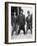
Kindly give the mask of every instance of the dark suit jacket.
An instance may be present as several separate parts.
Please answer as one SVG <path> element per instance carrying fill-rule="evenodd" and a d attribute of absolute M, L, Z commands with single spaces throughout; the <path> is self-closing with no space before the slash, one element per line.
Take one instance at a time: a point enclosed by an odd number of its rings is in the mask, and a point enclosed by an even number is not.
<path fill-rule="evenodd" d="M 20 16 L 22 15 L 18 15 L 17 19 L 19 27 L 20 26 L 25 25 L 25 15 Z"/>
<path fill-rule="evenodd" d="M 26 21 L 28 26 L 31 25 L 32 25 L 32 17 L 31 15 L 29 20 L 27 15 Z"/>

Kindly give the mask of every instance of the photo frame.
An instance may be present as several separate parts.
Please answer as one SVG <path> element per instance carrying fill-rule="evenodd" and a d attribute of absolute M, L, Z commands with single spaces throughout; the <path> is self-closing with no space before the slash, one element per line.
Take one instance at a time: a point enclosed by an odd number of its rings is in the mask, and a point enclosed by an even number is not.
<path fill-rule="evenodd" d="M 36 3 L 23 3 L 23 2 L 5 2 L 5 44 L 33 43 L 36 42 Z M 17 16 L 17 18 L 19 18 L 19 21 L 22 20 L 21 22 L 18 22 L 17 27 L 20 27 L 20 25 L 19 24 L 22 23 L 24 17 L 21 17 L 22 19 L 20 19 L 20 17 L 18 17 L 18 15 L 22 14 L 21 11 L 23 11 L 23 14 L 25 16 L 25 19 L 27 18 L 28 14 L 30 15 L 32 15 L 32 29 L 30 25 L 29 28 L 28 27 L 27 25 L 26 22 L 25 22 L 25 25 L 26 25 L 25 27 L 25 30 L 26 30 L 27 28 L 30 29 L 29 32 L 27 31 L 28 33 L 27 34 L 25 33 L 24 35 L 23 32 L 24 30 L 23 29 L 24 29 L 24 25 L 22 29 L 19 28 L 19 29 L 17 28 L 17 31 L 18 31 L 22 33 L 19 33 L 19 35 L 16 33 L 17 35 L 15 35 L 15 33 L 16 31 L 14 32 L 14 28 L 13 28 L 15 25 L 13 26 L 13 19 L 16 20 L 13 18 L 14 15 L 17 15 L 15 17 Z M 11 36 L 11 33 L 14 34 L 14 35 Z M 19 30 L 23 30 L 23 31 L 19 31 Z M 12 30 L 14 33 L 12 33 Z M 32 31 L 32 34 L 31 34 L 31 31 Z M 24 21 L 26 21 L 26 20 L 24 20 Z M 29 11 L 31 11 L 29 12 Z M 27 13 L 29 13 L 27 14 Z M 18 19 L 17 20 L 18 21 Z M 15 28 L 16 29 L 16 27 Z M 28 11 L 28 12 L 27 11 Z M 30 19 L 31 20 L 31 19 Z M 15 22 L 15 21 L 14 21 Z M 19 25 L 19 26 L 18 25 Z M 27 27 L 26 26 L 27 26 Z M 26 32 L 26 31 L 25 31 Z M 12 37 L 12 38 L 11 37 Z"/>

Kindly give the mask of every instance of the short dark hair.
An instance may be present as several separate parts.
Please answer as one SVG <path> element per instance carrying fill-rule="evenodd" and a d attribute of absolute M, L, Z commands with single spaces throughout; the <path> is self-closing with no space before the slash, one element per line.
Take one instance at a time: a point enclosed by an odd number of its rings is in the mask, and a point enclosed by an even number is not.
<path fill-rule="evenodd" d="M 22 11 L 23 13 L 23 9 L 20 9 L 20 13 Z"/>
<path fill-rule="evenodd" d="M 30 11 L 27 11 L 27 13 L 30 13 Z"/>

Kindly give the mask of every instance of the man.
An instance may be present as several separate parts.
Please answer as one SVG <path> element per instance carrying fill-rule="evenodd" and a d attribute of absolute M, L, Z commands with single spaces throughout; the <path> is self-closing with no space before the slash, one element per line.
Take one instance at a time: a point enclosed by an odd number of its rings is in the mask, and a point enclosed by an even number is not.
<path fill-rule="evenodd" d="M 13 28 L 11 36 L 12 34 L 13 36 L 14 31 L 18 30 L 17 29 L 16 24 L 16 12 L 14 12 L 14 14 L 12 22 L 13 26 L 11 27 Z"/>
<path fill-rule="evenodd" d="M 17 18 L 19 27 L 18 34 L 20 33 L 20 30 L 23 30 L 25 35 L 25 26 L 24 28 L 25 24 L 25 15 L 23 15 L 23 10 L 21 8 L 20 13 L 20 15 L 18 15 L 18 20 Z"/>
<path fill-rule="evenodd" d="M 26 19 L 27 25 L 27 27 L 26 34 L 29 29 L 30 29 L 32 35 L 32 13 L 30 16 L 30 11 L 27 11 L 28 15 Z"/>

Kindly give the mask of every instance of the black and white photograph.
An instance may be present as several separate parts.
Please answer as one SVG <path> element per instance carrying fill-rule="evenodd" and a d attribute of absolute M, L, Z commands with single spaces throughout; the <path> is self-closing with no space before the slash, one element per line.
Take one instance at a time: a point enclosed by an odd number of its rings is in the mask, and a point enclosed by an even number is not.
<path fill-rule="evenodd" d="M 7 38 L 5 38 L 7 41 L 7 43 L 16 43 L 29 42 L 35 42 L 36 38 L 35 40 L 36 35 L 35 37 L 36 31 L 36 12 L 35 14 L 36 10 L 36 6 L 35 5 L 37 4 L 33 3 L 5 3 L 7 4 L 5 8 L 6 8 L 6 17 L 7 15 L 6 20 L 6 27 L 7 31 L 5 31 L 6 35 L 5 37 Z"/>

